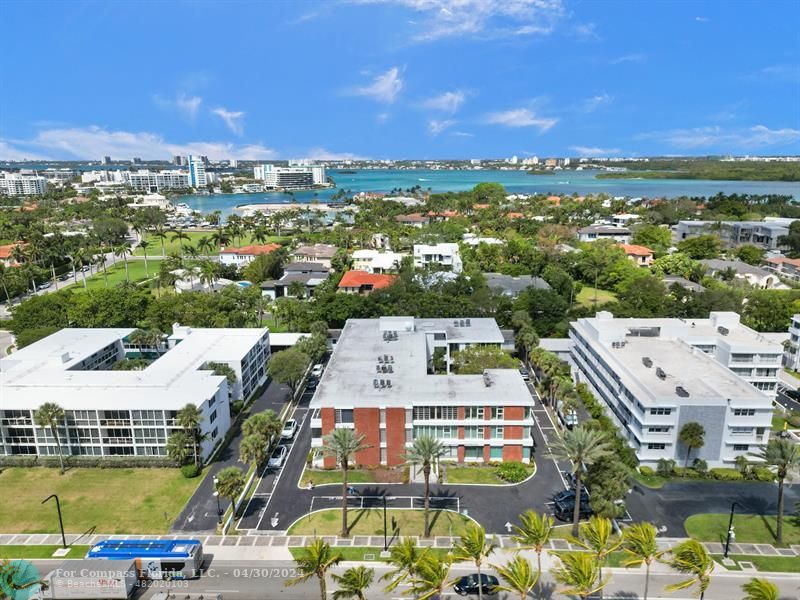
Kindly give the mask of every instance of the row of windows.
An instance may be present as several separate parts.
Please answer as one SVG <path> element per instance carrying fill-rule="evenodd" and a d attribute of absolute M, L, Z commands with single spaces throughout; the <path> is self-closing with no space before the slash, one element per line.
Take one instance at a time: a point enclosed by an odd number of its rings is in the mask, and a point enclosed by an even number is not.
<path fill-rule="evenodd" d="M 453 406 L 419 406 L 413 408 L 413 416 L 414 420 L 457 420 L 457 407 Z"/>

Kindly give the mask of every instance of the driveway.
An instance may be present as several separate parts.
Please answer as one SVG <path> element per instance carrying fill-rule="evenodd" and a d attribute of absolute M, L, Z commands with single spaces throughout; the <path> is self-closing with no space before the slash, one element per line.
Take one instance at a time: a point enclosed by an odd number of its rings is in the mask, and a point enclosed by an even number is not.
<path fill-rule="evenodd" d="M 241 421 L 233 426 L 235 433 L 233 438 L 227 447 L 219 452 L 209 471 L 174 523 L 171 528 L 171 532 L 199 532 L 212 531 L 216 529 L 218 520 L 216 499 L 213 495 L 214 489 L 213 478 L 221 469 L 231 466 L 244 467 L 238 459 L 240 442 L 243 437 L 240 428 Z M 279 413 L 283 405 L 288 401 L 290 394 L 288 387 L 269 380 L 261 396 L 256 399 L 250 408 L 249 415 L 269 409 Z"/>

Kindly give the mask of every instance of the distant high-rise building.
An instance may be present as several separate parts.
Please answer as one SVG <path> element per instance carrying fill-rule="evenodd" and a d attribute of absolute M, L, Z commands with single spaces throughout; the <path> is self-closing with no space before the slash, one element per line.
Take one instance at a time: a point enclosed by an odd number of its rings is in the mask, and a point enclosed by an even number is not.
<path fill-rule="evenodd" d="M 142 159 L 138 157 L 134 157 L 131 161 L 131 164 L 135 165 L 139 165 L 142 164 Z"/>
<path fill-rule="evenodd" d="M 104 156 L 102 160 L 102 164 L 105 165 L 109 165 L 111 162 L 111 157 L 109 156 Z"/>
<path fill-rule="evenodd" d="M 183 166 L 186 164 L 185 161 L 185 157 L 184 157 L 180 155 L 174 155 L 172 159 L 172 163 L 178 166 Z"/>
<path fill-rule="evenodd" d="M 26 175 L 18 173 L 8 173 L 4 172 L 0 174 L 0 194 L 15 196 L 44 194 L 47 189 L 47 181 L 45 177 L 36 175 Z"/>
<path fill-rule="evenodd" d="M 238 168 L 238 160 L 234 159 L 230 159 L 229 162 L 229 166 L 232 168 Z"/>
<path fill-rule="evenodd" d="M 209 164 L 209 160 L 207 156 L 203 155 L 201 156 L 199 156 L 199 158 L 202 162 L 204 166 L 208 166 Z"/>
<path fill-rule="evenodd" d="M 507 161 L 511 164 L 512 164 L 516 165 L 518 162 L 518 157 L 515 155 L 514 155 Z"/>
<path fill-rule="evenodd" d="M 326 184 L 325 165 L 307 164 L 303 166 L 295 164 L 295 161 L 290 161 L 290 166 L 281 167 L 270 164 L 258 165 L 254 167 L 254 178 L 264 182 L 265 188 L 299 189 Z"/>
<path fill-rule="evenodd" d="M 205 166 L 204 157 L 189 155 L 187 158 L 187 163 L 189 170 L 189 184 L 193 187 L 197 188 L 206 187 L 208 183 Z"/>

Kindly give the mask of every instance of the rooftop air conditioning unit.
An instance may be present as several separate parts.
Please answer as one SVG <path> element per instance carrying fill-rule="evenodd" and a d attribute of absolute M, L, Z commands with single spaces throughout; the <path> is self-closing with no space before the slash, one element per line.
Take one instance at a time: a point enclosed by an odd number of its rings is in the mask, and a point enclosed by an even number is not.
<path fill-rule="evenodd" d="M 642 362 L 645 367 L 650 368 L 653 366 L 653 362 L 651 358 L 647 357 L 642 357 Z"/>
<path fill-rule="evenodd" d="M 467 327 L 471 327 L 471 320 L 469 318 L 465 320 L 465 322 Z"/>
<path fill-rule="evenodd" d="M 665 372 L 662 368 L 658 367 L 656 369 L 656 373 L 657 377 L 663 380 L 666 379 L 667 374 Z"/>
<path fill-rule="evenodd" d="M 686 398 L 690 396 L 689 392 L 683 387 L 681 386 L 676 386 L 676 394 L 681 397 Z"/>
<path fill-rule="evenodd" d="M 717 329 L 717 330 L 721 335 L 726 336 L 729 334 L 729 329 L 723 326 L 719 326 Z"/>

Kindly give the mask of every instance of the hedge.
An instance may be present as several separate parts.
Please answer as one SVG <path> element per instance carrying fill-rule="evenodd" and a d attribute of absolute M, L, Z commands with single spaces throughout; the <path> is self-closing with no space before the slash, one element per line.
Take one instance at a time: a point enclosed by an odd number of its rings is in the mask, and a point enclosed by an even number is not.
<path fill-rule="evenodd" d="M 710 476 L 714 479 L 725 481 L 739 481 L 744 479 L 744 475 L 736 469 L 730 468 L 712 468 L 709 472 Z"/>
<path fill-rule="evenodd" d="M 495 467 L 494 472 L 498 477 L 509 483 L 518 483 L 524 480 L 528 477 L 528 470 L 523 463 L 515 461 L 500 463 Z"/>
<path fill-rule="evenodd" d="M 143 457 L 131 456 L 109 457 L 87 456 L 71 456 L 64 456 L 64 463 L 66 467 L 89 468 L 153 468 L 178 467 L 174 460 L 164 457 Z M 0 467 L 37 467 L 60 468 L 58 456 L 1 456 L 0 461 Z"/>

